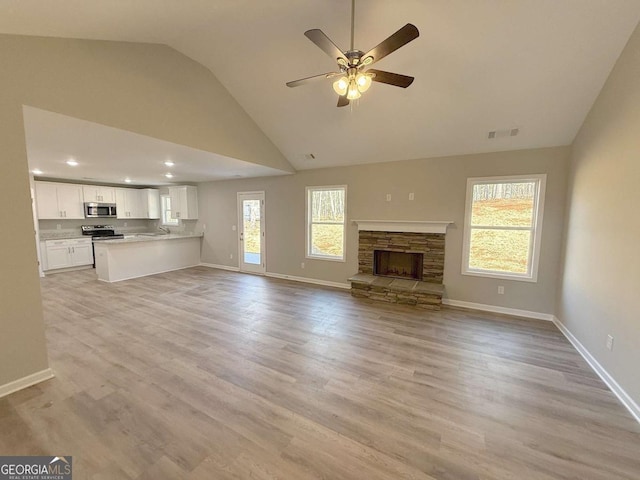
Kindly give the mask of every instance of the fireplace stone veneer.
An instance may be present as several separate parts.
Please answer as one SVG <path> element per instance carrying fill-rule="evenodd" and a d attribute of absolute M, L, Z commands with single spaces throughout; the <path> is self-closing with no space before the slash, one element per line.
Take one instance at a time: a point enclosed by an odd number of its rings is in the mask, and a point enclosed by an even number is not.
<path fill-rule="evenodd" d="M 358 256 L 359 270 L 358 274 L 350 278 L 352 295 L 358 297 L 365 297 L 389 303 L 398 303 L 407 304 L 429 309 L 440 309 L 444 288 L 442 284 L 444 268 L 445 238 L 445 233 L 425 233 L 374 231 L 360 230 Z M 374 258 L 376 250 L 406 253 L 421 253 L 423 258 L 422 271 L 422 281 L 386 278 L 374 275 Z"/>

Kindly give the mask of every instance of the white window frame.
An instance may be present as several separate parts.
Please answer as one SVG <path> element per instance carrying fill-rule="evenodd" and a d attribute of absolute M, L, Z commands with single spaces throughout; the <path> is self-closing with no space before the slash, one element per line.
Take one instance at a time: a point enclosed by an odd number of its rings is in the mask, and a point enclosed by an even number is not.
<path fill-rule="evenodd" d="M 166 227 L 175 226 L 173 227 L 181 225 L 180 224 L 180 220 L 178 219 L 173 219 L 176 221 L 166 222 L 165 219 L 166 215 L 165 214 L 165 200 L 166 198 L 170 198 L 170 194 L 163 194 L 161 195 L 160 196 L 160 216 L 161 214 L 160 222 L 162 226 L 168 226 Z"/>
<path fill-rule="evenodd" d="M 546 174 L 485 177 L 468 178 L 467 182 L 462 261 L 462 274 L 467 275 L 530 282 L 537 282 L 542 233 L 545 194 L 546 186 Z M 531 236 L 530 257 L 528 261 L 528 271 L 523 274 L 511 273 L 492 270 L 472 269 L 469 266 L 471 232 L 472 228 L 471 224 L 473 193 L 473 186 L 480 184 L 507 183 L 522 183 L 525 182 L 535 182 L 537 186 L 534 199 L 532 225 L 531 227 L 499 227 L 474 226 L 477 227 L 490 228 L 498 230 L 531 230 Z"/>
<path fill-rule="evenodd" d="M 307 186 L 306 189 L 306 248 L 305 247 L 306 258 L 339 262 L 346 262 L 347 212 L 347 185 L 333 185 L 329 186 Z M 312 237 L 311 233 L 312 229 L 312 215 L 311 194 L 315 191 L 338 190 L 340 189 L 344 190 L 344 203 L 343 222 L 337 222 L 329 223 L 343 226 L 343 253 L 342 257 L 312 254 Z"/>

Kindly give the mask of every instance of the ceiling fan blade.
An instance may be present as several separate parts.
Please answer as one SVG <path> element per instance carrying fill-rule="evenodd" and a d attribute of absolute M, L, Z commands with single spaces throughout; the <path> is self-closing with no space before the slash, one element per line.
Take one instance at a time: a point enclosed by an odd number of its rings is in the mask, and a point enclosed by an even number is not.
<path fill-rule="evenodd" d="M 293 81 L 288 82 L 285 84 L 289 87 L 296 87 L 313 81 L 317 79 L 324 78 L 329 78 L 343 74 L 340 72 L 330 72 L 322 74 L 304 78 Z"/>
<path fill-rule="evenodd" d="M 366 73 L 373 73 L 376 75 L 372 77 L 372 80 L 378 82 L 387 84 L 399 87 L 406 88 L 411 85 L 414 80 L 414 77 L 373 69 L 369 69 Z"/>
<path fill-rule="evenodd" d="M 308 38 L 315 44 L 332 58 L 336 61 L 339 59 L 343 59 L 345 65 L 348 64 L 348 60 L 345 56 L 343 52 L 332 42 L 326 34 L 319 29 L 312 29 L 305 32 L 304 35 Z"/>
<path fill-rule="evenodd" d="M 350 102 L 348 98 L 347 98 L 345 94 L 344 96 L 339 96 L 338 100 L 337 107 L 343 107 L 349 105 Z"/>
<path fill-rule="evenodd" d="M 410 42 L 419 36 L 419 31 L 414 25 L 409 23 L 404 26 L 368 52 L 362 56 L 363 61 L 366 61 L 367 57 L 373 57 L 373 61 L 369 64 L 376 62 L 403 46 Z"/>

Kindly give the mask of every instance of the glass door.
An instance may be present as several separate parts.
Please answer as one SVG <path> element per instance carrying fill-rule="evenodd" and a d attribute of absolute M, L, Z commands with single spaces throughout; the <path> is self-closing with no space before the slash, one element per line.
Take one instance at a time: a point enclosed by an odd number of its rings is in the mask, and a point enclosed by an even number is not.
<path fill-rule="evenodd" d="M 264 273 L 266 269 L 265 254 L 264 199 L 265 197 L 264 192 L 243 192 L 238 194 L 239 234 L 239 266 L 241 271 L 255 273 Z"/>

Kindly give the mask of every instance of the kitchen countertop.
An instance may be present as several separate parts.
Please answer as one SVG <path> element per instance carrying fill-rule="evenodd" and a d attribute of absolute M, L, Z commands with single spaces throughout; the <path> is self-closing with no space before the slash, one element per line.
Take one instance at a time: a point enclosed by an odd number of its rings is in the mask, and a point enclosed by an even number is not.
<path fill-rule="evenodd" d="M 39 237 L 40 241 L 53 240 L 80 239 L 87 238 L 91 238 L 91 236 L 83 235 L 80 233 L 73 231 L 66 231 L 54 232 L 48 231 L 50 232 L 40 232 Z M 172 237 L 172 238 L 196 236 L 203 236 L 203 233 L 176 233 L 172 234 L 158 234 L 159 237 Z M 144 236 L 147 233 L 152 233 L 150 232 L 124 232 L 120 231 L 116 233 L 124 234 L 127 237 L 132 237 L 138 235 Z M 127 238 L 127 240 L 144 241 L 144 239 L 140 240 L 131 239 Z M 146 238 L 156 238 L 150 235 Z"/>
<path fill-rule="evenodd" d="M 40 233 L 39 237 L 41 241 L 52 240 L 75 239 L 88 238 L 92 238 L 90 237 L 84 236 L 80 233 L 74 232 L 50 232 L 46 233 Z"/>
<path fill-rule="evenodd" d="M 189 238 L 199 238 L 203 237 L 204 233 L 178 233 L 174 234 L 162 234 L 156 235 L 134 234 L 125 234 L 125 238 L 121 239 L 100 240 L 99 244 L 121 244 L 145 242 L 150 242 L 171 240 Z"/>

